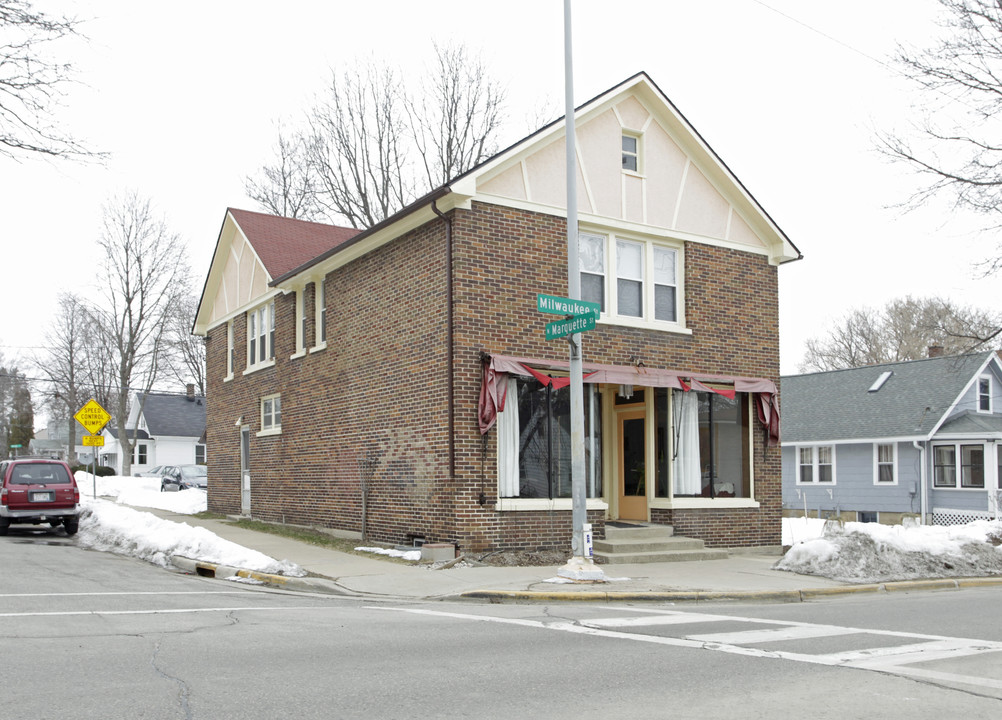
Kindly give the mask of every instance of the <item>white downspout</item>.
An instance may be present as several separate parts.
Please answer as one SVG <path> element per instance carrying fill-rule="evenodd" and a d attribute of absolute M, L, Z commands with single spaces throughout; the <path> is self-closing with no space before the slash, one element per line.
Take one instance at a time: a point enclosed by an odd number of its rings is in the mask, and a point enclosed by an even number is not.
<path fill-rule="evenodd" d="M 925 453 L 925 446 L 917 441 L 913 441 L 913 446 L 920 452 L 920 524 L 925 525 L 927 516 L 927 505 L 928 501 L 927 492 L 927 477 L 926 479 L 927 467 Z"/>

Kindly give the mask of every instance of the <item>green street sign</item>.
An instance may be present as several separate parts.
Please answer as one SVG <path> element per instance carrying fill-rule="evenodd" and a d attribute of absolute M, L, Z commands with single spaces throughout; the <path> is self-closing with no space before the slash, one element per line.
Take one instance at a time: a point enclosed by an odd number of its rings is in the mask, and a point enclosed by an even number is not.
<path fill-rule="evenodd" d="M 16 449 L 21 448 L 24 446 L 21 444 L 11 444 L 10 447 L 12 449 Z"/>
<path fill-rule="evenodd" d="M 555 339 L 576 333 L 594 329 L 596 325 L 596 315 L 589 313 L 581 315 L 578 315 L 570 318 L 549 323 L 545 325 L 545 336 L 547 340 Z"/>
<path fill-rule="evenodd" d="M 591 314 L 596 318 L 600 315 L 601 307 L 599 303 L 542 294 L 537 294 L 537 310 L 541 312 L 569 316 L 580 316 Z"/>

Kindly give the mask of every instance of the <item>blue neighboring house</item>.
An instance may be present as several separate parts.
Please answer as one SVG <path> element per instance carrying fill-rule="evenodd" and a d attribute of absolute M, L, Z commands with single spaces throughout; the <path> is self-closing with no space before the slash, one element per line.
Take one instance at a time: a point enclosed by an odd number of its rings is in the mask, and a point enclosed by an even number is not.
<path fill-rule="evenodd" d="M 996 351 L 968 355 L 931 357 L 926 359 L 781 378 L 782 431 L 782 497 L 785 516 L 803 515 L 805 509 L 810 516 L 897 524 L 908 518 L 919 518 L 927 524 L 958 524 L 981 518 L 999 518 L 1002 496 L 1002 363 Z"/>

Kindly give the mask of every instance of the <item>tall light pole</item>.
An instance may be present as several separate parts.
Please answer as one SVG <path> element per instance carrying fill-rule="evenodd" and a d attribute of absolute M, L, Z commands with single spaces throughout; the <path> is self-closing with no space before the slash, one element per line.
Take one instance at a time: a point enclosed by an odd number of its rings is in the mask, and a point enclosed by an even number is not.
<path fill-rule="evenodd" d="M 585 525 L 587 520 L 585 482 L 583 378 L 581 342 L 581 332 L 569 335 L 570 351 L 570 407 L 572 503 L 572 559 L 557 571 L 559 575 L 577 580 L 604 581 L 604 574 L 585 553 Z M 568 297 L 573 300 L 581 300 L 578 248 L 578 227 L 576 185 L 577 168 L 576 155 L 575 112 L 573 96 L 572 34 L 571 27 L 571 0 L 564 0 L 566 174 L 567 196 Z"/>

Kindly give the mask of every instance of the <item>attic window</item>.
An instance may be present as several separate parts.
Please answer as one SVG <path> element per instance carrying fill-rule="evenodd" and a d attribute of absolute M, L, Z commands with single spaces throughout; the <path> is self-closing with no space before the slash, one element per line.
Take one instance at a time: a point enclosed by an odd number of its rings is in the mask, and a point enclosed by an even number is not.
<path fill-rule="evenodd" d="M 639 171 L 639 139 L 635 136 L 623 134 L 622 139 L 622 169 L 628 171 L 635 173 Z"/>
<path fill-rule="evenodd" d="M 874 393 L 880 390 L 893 373 L 893 371 L 884 371 L 878 378 L 869 389 L 867 392 Z"/>

